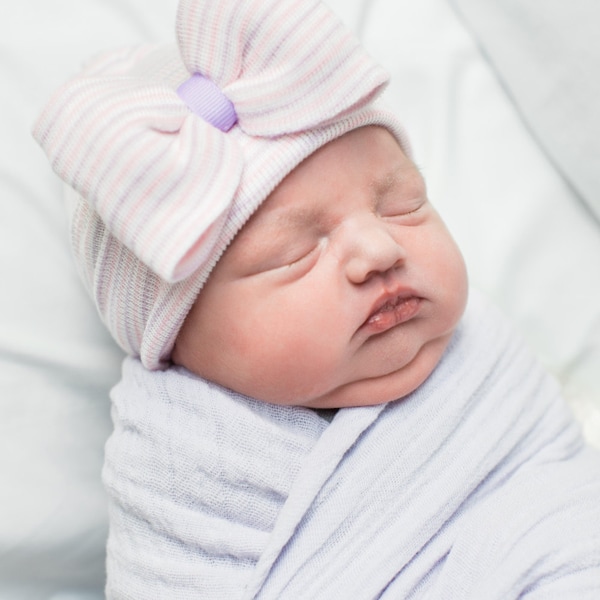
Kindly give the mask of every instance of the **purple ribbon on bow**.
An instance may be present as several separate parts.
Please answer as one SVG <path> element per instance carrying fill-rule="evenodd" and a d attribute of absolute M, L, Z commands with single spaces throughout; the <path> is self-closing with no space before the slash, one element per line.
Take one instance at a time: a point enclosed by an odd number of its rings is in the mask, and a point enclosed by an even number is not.
<path fill-rule="evenodd" d="M 227 132 L 239 121 L 233 104 L 213 82 L 199 73 L 195 73 L 178 87 L 177 92 L 180 97 L 194 113 L 223 132 Z"/>

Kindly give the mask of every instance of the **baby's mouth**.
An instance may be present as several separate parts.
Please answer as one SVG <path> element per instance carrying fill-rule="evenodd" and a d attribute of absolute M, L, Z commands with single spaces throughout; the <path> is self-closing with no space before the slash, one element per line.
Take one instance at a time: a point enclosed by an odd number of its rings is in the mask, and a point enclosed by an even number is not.
<path fill-rule="evenodd" d="M 371 314 L 365 322 L 364 327 L 370 330 L 374 333 L 380 333 L 407 321 L 413 318 L 417 313 L 421 304 L 421 298 L 413 295 L 400 295 L 388 300 Z"/>

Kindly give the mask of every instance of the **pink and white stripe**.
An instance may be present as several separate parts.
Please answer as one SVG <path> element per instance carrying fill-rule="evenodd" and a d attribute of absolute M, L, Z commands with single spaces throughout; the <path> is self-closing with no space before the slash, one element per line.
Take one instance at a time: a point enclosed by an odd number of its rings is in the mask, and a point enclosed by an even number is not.
<path fill-rule="evenodd" d="M 75 252 L 84 279 L 111 334 L 128 353 L 140 357 L 149 369 L 164 365 L 187 311 L 222 253 L 240 228 L 285 175 L 314 150 L 347 131 L 371 123 L 388 127 L 406 148 L 404 133 L 393 116 L 371 104 L 388 82 L 386 73 L 373 61 L 329 9 L 316 0 L 181 0 L 176 18 L 179 53 L 146 46 L 105 55 L 55 94 L 35 124 L 34 135 L 46 152 L 56 173 L 80 196 L 74 207 L 72 235 Z M 239 122 L 227 133 L 214 127 L 190 110 L 176 92 L 183 79 L 199 73 L 213 82 L 233 104 Z"/>

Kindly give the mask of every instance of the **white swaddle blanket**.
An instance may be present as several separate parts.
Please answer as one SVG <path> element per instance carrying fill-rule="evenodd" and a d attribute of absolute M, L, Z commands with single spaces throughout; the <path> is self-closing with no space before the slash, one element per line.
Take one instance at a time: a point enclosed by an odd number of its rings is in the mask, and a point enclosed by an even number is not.
<path fill-rule="evenodd" d="M 149 373 L 136 360 L 126 359 L 123 380 L 113 391 L 115 431 L 107 445 L 104 477 L 111 500 L 107 598 L 166 599 L 281 599 L 459 598 L 463 599 L 600 598 L 600 454 L 585 446 L 553 380 L 545 374 L 500 316 L 474 293 L 465 316 L 438 368 L 420 388 L 404 399 L 386 405 L 339 410 L 331 424 L 310 409 L 268 405 L 240 396 L 178 369 Z"/>

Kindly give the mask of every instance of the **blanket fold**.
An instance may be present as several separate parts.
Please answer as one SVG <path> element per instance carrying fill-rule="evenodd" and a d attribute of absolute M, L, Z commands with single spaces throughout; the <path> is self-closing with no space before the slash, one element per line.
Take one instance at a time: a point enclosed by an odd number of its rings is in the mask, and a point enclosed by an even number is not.
<path fill-rule="evenodd" d="M 123 380 L 113 391 L 115 431 L 107 446 L 104 476 L 111 499 L 107 597 L 112 598 L 310 599 L 321 598 L 507 598 L 559 596 L 561 585 L 577 591 L 576 598 L 595 598 L 600 588 L 600 456 L 586 447 L 554 381 L 545 374 L 501 317 L 474 292 L 465 316 L 438 368 L 414 394 L 386 405 L 339 410 L 331 424 L 309 409 L 273 406 L 234 394 L 179 370 L 149 374 L 132 358 L 125 361 Z"/>

